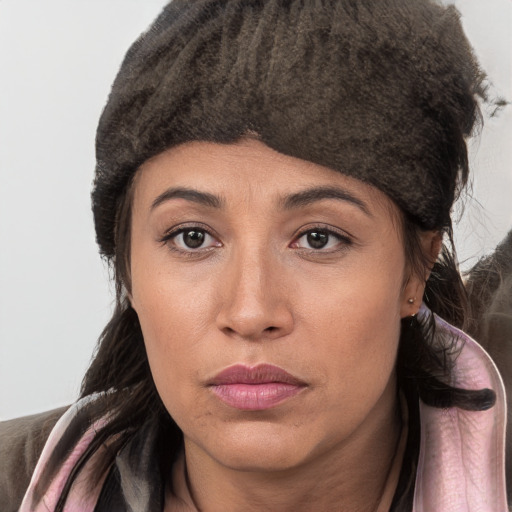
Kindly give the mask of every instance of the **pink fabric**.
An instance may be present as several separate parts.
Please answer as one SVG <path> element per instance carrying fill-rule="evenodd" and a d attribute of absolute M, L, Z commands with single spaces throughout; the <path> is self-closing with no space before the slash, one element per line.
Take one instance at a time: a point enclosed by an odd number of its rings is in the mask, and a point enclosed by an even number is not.
<path fill-rule="evenodd" d="M 456 362 L 453 385 L 466 389 L 479 389 L 488 388 L 494 390 L 497 398 L 495 406 L 486 411 L 467 411 L 456 408 L 440 409 L 428 406 L 420 401 L 421 433 L 420 455 L 415 487 L 414 512 L 507 512 L 505 469 L 505 441 L 506 407 L 504 386 L 495 365 L 485 351 L 469 336 L 440 319 L 436 318 L 437 335 L 456 337 L 458 346 L 464 345 Z"/>
<path fill-rule="evenodd" d="M 32 507 L 34 488 L 42 473 L 50 455 L 64 432 L 81 407 L 95 399 L 97 395 L 92 395 L 77 402 L 61 417 L 53 429 L 46 443 L 34 472 L 28 489 L 18 512 L 53 512 L 72 468 L 89 445 L 94 437 L 98 429 L 106 423 L 107 419 L 102 419 L 93 424 L 85 433 L 61 467 L 44 496 L 37 506 Z M 93 512 L 101 491 L 102 481 L 94 492 L 87 492 L 84 484 L 88 474 L 87 467 L 79 475 L 72 488 L 64 509 L 65 512 Z"/>

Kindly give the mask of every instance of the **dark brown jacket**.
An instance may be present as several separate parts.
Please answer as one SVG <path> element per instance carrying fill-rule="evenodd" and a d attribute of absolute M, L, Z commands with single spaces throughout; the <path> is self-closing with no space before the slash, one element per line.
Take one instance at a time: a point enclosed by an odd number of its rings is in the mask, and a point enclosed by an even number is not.
<path fill-rule="evenodd" d="M 8 421 L 0 422 L 0 512 L 14 512 L 18 510 L 38 459 L 51 430 L 61 415 L 68 409 L 64 407 L 47 412 Z"/>

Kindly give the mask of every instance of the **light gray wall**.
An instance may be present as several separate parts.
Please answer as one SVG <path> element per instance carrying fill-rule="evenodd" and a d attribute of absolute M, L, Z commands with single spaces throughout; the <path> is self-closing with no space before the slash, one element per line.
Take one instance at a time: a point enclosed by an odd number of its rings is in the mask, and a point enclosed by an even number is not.
<path fill-rule="evenodd" d="M 489 118 L 489 110 L 484 108 L 484 126 L 480 136 L 475 136 L 469 143 L 471 163 L 473 174 L 473 199 L 466 202 L 461 220 L 455 227 L 456 243 L 462 268 L 468 270 L 478 257 L 492 250 L 512 227 L 512 105 L 508 105 L 497 117 Z M 477 55 L 493 86 L 490 90 L 490 94 L 501 95 L 512 103 L 512 0 L 456 0 L 453 2 L 461 12 L 464 27 Z M 462 213 L 459 204 L 458 213 Z"/>
<path fill-rule="evenodd" d="M 95 245 L 89 195 L 94 169 L 94 140 L 97 121 L 122 58 L 131 42 L 145 29 L 165 4 L 165 0 L 0 0 L 0 418 L 7 418 L 51 408 L 74 400 L 97 339 L 110 314 L 111 298 L 107 277 Z"/>
<path fill-rule="evenodd" d="M 94 168 L 94 136 L 96 123 L 123 55 L 129 45 L 159 12 L 166 0 L 0 0 L 0 419 L 36 412 L 74 401 L 97 338 L 110 313 L 111 296 L 107 280 L 108 274 L 97 255 L 89 203 L 89 194 Z M 487 121 L 480 142 L 473 143 L 471 153 L 475 172 L 474 199 L 465 207 L 468 218 L 457 229 L 457 238 L 466 267 L 478 256 L 490 251 L 512 225 L 512 153 L 509 140 L 512 132 L 512 110 L 509 106 L 497 119 Z M 455 3 L 461 9 L 469 36 L 498 91 L 512 99 L 511 47 L 512 4 L 510 0 L 460 0 Z"/>

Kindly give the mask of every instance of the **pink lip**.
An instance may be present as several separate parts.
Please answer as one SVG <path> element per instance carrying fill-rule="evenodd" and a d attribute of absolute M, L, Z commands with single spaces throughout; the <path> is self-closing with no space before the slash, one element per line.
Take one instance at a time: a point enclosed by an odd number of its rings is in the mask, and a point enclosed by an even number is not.
<path fill-rule="evenodd" d="M 255 367 L 249 367 L 242 365 L 234 365 L 222 371 L 208 383 L 210 388 L 221 401 L 228 405 L 241 410 L 264 410 L 275 406 L 298 393 L 305 388 L 306 384 L 279 367 L 267 364 L 262 364 Z"/>

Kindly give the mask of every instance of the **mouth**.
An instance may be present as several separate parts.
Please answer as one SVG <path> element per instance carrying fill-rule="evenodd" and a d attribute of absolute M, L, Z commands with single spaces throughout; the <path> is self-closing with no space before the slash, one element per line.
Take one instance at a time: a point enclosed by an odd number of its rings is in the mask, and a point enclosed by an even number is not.
<path fill-rule="evenodd" d="M 214 377 L 208 384 L 213 393 L 224 403 L 236 409 L 250 411 L 264 410 L 274 407 L 291 398 L 306 388 L 307 384 L 277 366 L 266 364 L 262 364 L 254 367 L 250 367 L 243 365 L 235 365 L 227 368 Z"/>

